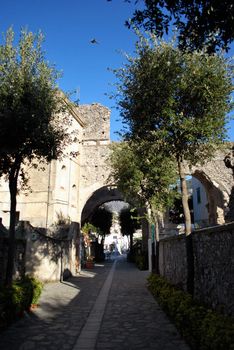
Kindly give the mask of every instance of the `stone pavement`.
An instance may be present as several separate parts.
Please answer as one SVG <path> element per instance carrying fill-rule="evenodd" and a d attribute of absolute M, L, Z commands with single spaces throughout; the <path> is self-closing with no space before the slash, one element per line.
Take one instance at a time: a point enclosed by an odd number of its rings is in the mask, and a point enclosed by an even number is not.
<path fill-rule="evenodd" d="M 121 350 L 125 349 L 132 350 L 138 349 L 179 350 L 189 350 L 189 348 L 180 337 L 175 329 L 146 288 L 146 279 L 148 272 L 140 271 L 132 264 L 127 263 L 125 259 L 119 257 L 114 263 L 110 261 L 103 264 L 97 264 L 94 269 L 83 271 L 81 276 L 74 277 L 63 283 L 50 283 L 45 286 L 40 301 L 40 307 L 32 313 L 17 322 L 0 334 L 0 350 L 80 350 Z"/>

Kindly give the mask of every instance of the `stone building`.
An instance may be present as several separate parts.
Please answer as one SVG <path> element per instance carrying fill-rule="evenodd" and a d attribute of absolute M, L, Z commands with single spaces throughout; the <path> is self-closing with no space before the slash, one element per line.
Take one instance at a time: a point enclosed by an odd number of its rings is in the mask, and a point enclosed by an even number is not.
<path fill-rule="evenodd" d="M 110 135 L 110 110 L 102 105 L 95 103 L 88 105 L 75 106 L 68 103 L 68 113 L 72 119 L 71 131 L 77 129 L 77 134 L 74 138 L 73 143 L 68 149 L 77 152 L 76 157 L 65 157 L 60 161 L 53 161 L 45 167 L 45 171 L 39 171 L 35 169 L 29 169 L 31 191 L 25 193 L 21 191 L 17 199 L 17 210 L 19 220 L 29 221 L 33 226 L 48 227 L 62 219 L 73 221 L 81 224 L 90 217 L 94 209 L 106 202 L 119 200 L 123 200 L 123 196 L 115 187 L 108 184 L 110 170 L 106 161 L 109 153 Z M 203 165 L 199 165 L 190 169 L 186 169 L 186 173 L 200 181 L 206 191 L 208 214 L 208 225 L 224 224 L 227 217 L 229 221 L 233 221 L 233 207 L 230 211 L 233 194 L 233 167 L 228 166 L 224 161 L 228 156 L 229 164 L 233 158 L 232 150 L 233 144 L 228 142 L 225 149 L 217 153 L 214 158 Z M 2 177 L 0 183 L 0 216 L 4 225 L 8 228 L 9 222 L 9 193 L 7 184 Z"/>
<path fill-rule="evenodd" d="M 110 142 L 110 111 L 105 107 L 95 103 L 90 105 L 84 105 L 77 107 L 71 104 L 68 105 L 68 113 L 72 120 L 71 130 L 77 130 L 72 143 L 67 151 L 73 151 L 78 153 L 75 157 L 66 156 L 61 160 L 52 161 L 51 163 L 46 165 L 44 170 L 28 169 L 30 190 L 25 192 L 21 191 L 17 198 L 17 212 L 18 220 L 29 221 L 33 226 L 42 227 L 49 227 L 60 220 L 69 220 L 75 222 L 81 222 L 81 216 L 82 210 L 86 202 L 92 193 L 105 185 L 108 175 L 108 171 L 105 162 L 108 155 L 108 146 Z M 9 224 L 10 197 L 9 197 L 8 184 L 2 177 L 0 180 L 0 216 L 4 225 L 8 228 Z"/>

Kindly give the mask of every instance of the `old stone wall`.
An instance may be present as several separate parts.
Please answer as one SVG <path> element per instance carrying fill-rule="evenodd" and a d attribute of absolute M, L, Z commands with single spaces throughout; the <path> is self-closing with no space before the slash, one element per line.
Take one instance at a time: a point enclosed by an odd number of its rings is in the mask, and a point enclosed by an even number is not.
<path fill-rule="evenodd" d="M 183 235 L 165 239 L 160 241 L 159 246 L 159 268 L 160 274 L 164 276 L 173 284 L 181 287 L 185 290 L 188 290 L 188 281 L 192 279 L 193 293 L 195 299 L 207 304 L 216 309 L 222 311 L 227 314 L 234 316 L 234 306 L 233 302 L 234 294 L 234 223 L 231 223 L 223 225 L 195 231 L 190 236 L 191 246 L 186 248 L 186 237 Z M 188 256 L 192 256 L 193 265 L 191 270 L 191 260 L 188 262 Z"/>
<path fill-rule="evenodd" d="M 233 143 L 229 143 L 227 142 L 222 150 L 217 151 L 212 159 L 207 161 L 203 164 L 198 164 L 189 169 L 188 167 L 185 169 L 186 173 L 191 175 L 198 179 L 202 184 L 206 191 L 208 202 L 209 224 L 214 225 L 219 224 L 223 224 L 228 221 L 234 221 L 234 212 L 232 207 L 232 203 L 234 199 L 233 192 L 233 169 L 229 167 L 226 160 L 233 148 Z"/>
<path fill-rule="evenodd" d="M 159 250 L 159 271 L 161 275 L 166 277 L 169 282 L 177 286 L 183 288 L 181 289 L 186 290 L 187 286 L 187 279 L 188 275 L 187 268 L 186 242 L 185 235 L 179 235 L 181 236 L 176 236 L 169 238 L 164 239 L 160 241 Z"/>
<path fill-rule="evenodd" d="M 107 161 L 109 155 L 110 133 L 110 110 L 107 108 L 99 104 L 93 104 L 91 105 L 87 105 L 79 106 L 79 113 L 85 124 L 83 129 L 82 140 L 80 150 L 80 171 L 79 190 L 80 188 L 79 197 L 79 207 L 80 209 L 79 216 L 81 219 L 82 211 L 88 199 L 99 189 L 106 185 L 110 172 Z"/>
<path fill-rule="evenodd" d="M 193 241 L 194 265 L 194 296 L 197 300 L 202 301 L 210 305 L 214 308 L 222 310 L 223 308 L 228 313 L 234 315 L 234 306 L 233 302 L 234 296 L 234 223 L 218 227 L 201 230 L 192 235 Z"/>
<path fill-rule="evenodd" d="M 43 281 L 55 281 L 61 278 L 65 278 L 71 275 L 75 275 L 78 273 L 79 263 L 77 255 L 79 235 L 79 226 L 77 223 L 73 223 L 69 226 L 61 227 L 54 235 L 46 230 L 36 229 L 26 222 L 24 225 L 24 230 L 26 233 L 27 240 L 26 259 L 26 263 L 25 272 L 36 277 Z"/>
<path fill-rule="evenodd" d="M 76 223 L 72 223 L 68 226 L 62 227 L 54 234 L 44 229 L 35 228 L 25 221 L 21 221 L 17 227 L 16 236 L 15 272 L 14 274 L 14 278 L 22 277 L 25 273 L 34 276 L 43 281 L 54 281 L 74 275 L 78 273 L 80 269 L 79 248 L 79 225 Z M 1 225 L 0 228 L 0 284 L 2 284 L 5 278 L 7 259 L 8 237 L 4 228 L 4 236 L 1 230 Z"/>
<path fill-rule="evenodd" d="M 18 278 L 24 275 L 25 271 L 25 259 L 26 245 L 26 241 L 19 231 L 17 229 L 16 233 L 15 250 L 15 263 L 14 278 Z M 4 282 L 6 275 L 7 260 L 8 248 L 8 230 L 2 225 L 1 218 L 0 219 L 0 284 L 1 286 Z"/>
<path fill-rule="evenodd" d="M 84 126 L 82 134 L 82 140 L 85 141 L 97 141 L 97 140 L 101 141 L 110 140 L 110 110 L 106 107 L 102 106 L 102 104 L 94 103 L 90 105 L 80 105 L 78 108 L 78 112 L 80 117 L 84 123 Z"/>

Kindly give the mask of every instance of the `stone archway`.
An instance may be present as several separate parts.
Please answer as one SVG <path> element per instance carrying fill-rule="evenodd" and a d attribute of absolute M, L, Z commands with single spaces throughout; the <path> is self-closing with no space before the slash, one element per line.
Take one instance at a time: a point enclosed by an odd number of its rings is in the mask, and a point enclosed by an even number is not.
<path fill-rule="evenodd" d="M 209 216 L 209 225 L 224 224 L 225 222 L 225 213 L 227 206 L 227 200 L 229 196 L 226 190 L 222 185 L 223 184 L 217 184 L 211 181 L 211 180 L 204 171 L 199 170 L 195 170 L 191 175 L 201 182 L 204 188 L 206 193 L 208 203 L 207 204 L 207 208 Z"/>
<path fill-rule="evenodd" d="M 232 170 L 227 167 L 225 163 L 225 156 L 230 150 L 231 144 L 227 144 L 226 150 L 220 151 L 217 152 L 212 160 L 209 161 L 202 165 L 198 165 L 190 169 L 186 168 L 186 173 L 193 176 L 199 180 L 204 187 L 206 192 L 208 202 L 209 222 L 210 225 L 214 225 L 218 224 L 220 225 L 225 224 L 228 212 L 230 213 L 230 199 L 232 195 L 233 189 L 233 177 Z"/>
<path fill-rule="evenodd" d="M 96 208 L 107 202 L 116 201 L 124 201 L 123 195 L 121 193 L 116 187 L 108 186 L 103 186 L 92 193 L 88 200 L 86 202 L 83 208 L 81 215 L 81 224 L 82 226 L 84 222 L 88 220 L 88 219 L 92 214 Z"/>

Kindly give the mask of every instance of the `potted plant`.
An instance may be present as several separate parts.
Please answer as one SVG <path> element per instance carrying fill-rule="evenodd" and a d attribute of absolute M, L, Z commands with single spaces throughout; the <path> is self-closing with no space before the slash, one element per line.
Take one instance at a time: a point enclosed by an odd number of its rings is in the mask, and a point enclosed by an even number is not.
<path fill-rule="evenodd" d="M 88 256 L 86 259 L 86 268 L 88 268 L 89 269 L 94 267 L 94 257 L 92 256 Z"/>

